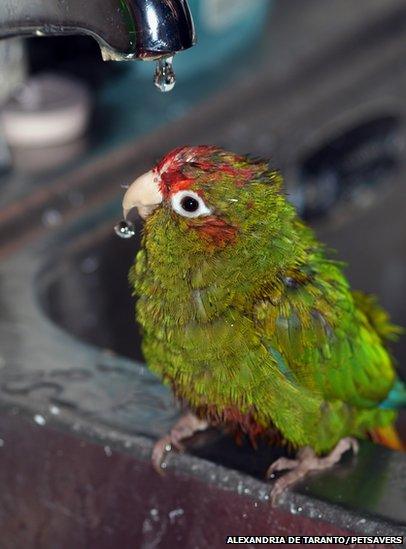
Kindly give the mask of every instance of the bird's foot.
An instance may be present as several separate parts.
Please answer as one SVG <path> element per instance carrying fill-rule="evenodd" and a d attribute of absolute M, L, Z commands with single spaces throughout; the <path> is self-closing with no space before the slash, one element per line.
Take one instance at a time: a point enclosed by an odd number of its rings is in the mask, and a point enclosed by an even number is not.
<path fill-rule="evenodd" d="M 162 474 L 163 470 L 164 456 L 174 448 L 178 451 L 182 452 L 184 448 L 182 441 L 190 437 L 197 432 L 205 430 L 208 426 L 208 422 L 200 419 L 190 412 L 188 412 L 179 419 L 171 430 L 169 434 L 163 437 L 156 442 L 153 449 L 151 461 L 154 468 L 158 473 Z"/>
<path fill-rule="evenodd" d="M 277 499 L 286 489 L 305 477 L 309 473 L 315 471 L 319 471 L 330 468 L 335 464 L 339 462 L 343 454 L 349 450 L 352 450 L 354 454 L 357 454 L 359 446 L 357 439 L 347 437 L 340 440 L 333 450 L 327 455 L 323 457 L 317 457 L 315 453 L 310 447 L 306 446 L 298 451 L 296 459 L 280 458 L 270 465 L 266 474 L 267 479 L 273 477 L 275 472 L 287 470 L 290 471 L 275 481 L 271 493 L 271 500 L 274 505 Z"/>

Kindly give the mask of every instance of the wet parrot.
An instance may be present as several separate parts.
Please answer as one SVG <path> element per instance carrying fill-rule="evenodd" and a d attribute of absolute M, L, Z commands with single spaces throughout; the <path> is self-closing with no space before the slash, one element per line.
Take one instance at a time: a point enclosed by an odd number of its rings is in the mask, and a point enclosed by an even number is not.
<path fill-rule="evenodd" d="M 191 146 L 174 149 L 128 187 L 123 200 L 124 218 L 135 208 L 144 221 L 142 243 L 128 277 L 136 299 L 136 315 L 143 334 L 142 350 L 149 368 L 170 386 L 187 410 L 168 435 L 156 443 L 151 460 L 158 469 L 170 447 L 181 449 L 183 440 L 211 425 L 223 425 L 250 438 L 254 444 L 258 437 L 285 443 L 298 452 L 295 459 L 281 458 L 269 466 L 268 475 L 281 470 L 290 470 L 274 484 L 273 498 L 310 471 L 324 469 L 336 463 L 347 450 L 357 450 L 357 438 L 369 438 L 399 450 L 403 447 L 394 427 L 398 409 L 406 404 L 406 388 L 397 375 L 388 345 L 400 332 L 374 298 L 351 289 L 343 271 L 343 264 L 330 258 L 324 246 L 298 216 L 284 194 L 281 175 L 264 161 L 234 154 L 213 146 Z"/>

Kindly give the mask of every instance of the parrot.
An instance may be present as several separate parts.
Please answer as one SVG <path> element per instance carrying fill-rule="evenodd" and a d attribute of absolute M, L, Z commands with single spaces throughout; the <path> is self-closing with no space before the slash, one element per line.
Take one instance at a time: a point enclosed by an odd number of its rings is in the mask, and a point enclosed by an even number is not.
<path fill-rule="evenodd" d="M 152 465 L 159 471 L 169 450 L 184 450 L 183 441 L 197 432 L 212 426 L 226 427 L 250 440 L 254 446 L 260 437 L 272 444 L 286 444 L 297 453 L 295 459 L 281 457 L 269 466 L 266 477 L 275 477 L 276 472 L 288 471 L 273 483 L 272 496 L 273 501 L 288 488 L 312 472 L 332 467 L 348 451 L 358 452 L 358 439 L 367 438 L 396 450 L 406 449 L 394 426 L 398 412 L 406 403 L 406 387 L 397 374 L 389 346 L 404 330 L 391 323 L 388 314 L 373 296 L 352 290 L 344 273 L 345 264 L 329 257 L 331 253 L 316 237 L 312 229 L 303 222 L 286 196 L 280 172 L 261 159 L 236 154 L 211 145 L 179 147 L 166 154 L 155 166 L 128 186 L 122 202 L 124 219 L 129 219 L 135 210 L 143 221 L 142 242 L 129 273 L 129 282 L 136 301 L 136 317 L 142 332 L 142 352 L 149 367 L 171 390 L 186 412 L 165 437 L 156 442 L 152 454 Z"/>

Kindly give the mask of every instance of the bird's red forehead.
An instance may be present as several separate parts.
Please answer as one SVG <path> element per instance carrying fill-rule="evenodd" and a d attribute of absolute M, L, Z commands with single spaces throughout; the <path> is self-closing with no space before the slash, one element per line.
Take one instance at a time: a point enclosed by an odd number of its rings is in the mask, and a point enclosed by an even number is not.
<path fill-rule="evenodd" d="M 216 164 L 213 155 L 220 150 L 216 146 L 200 145 L 202 146 L 186 147 L 179 147 L 174 149 L 162 158 L 155 168 L 161 173 L 168 171 L 171 171 L 179 169 L 184 165 L 188 163 L 197 163 L 200 165 L 206 165 L 212 167 Z"/>
<path fill-rule="evenodd" d="M 168 169 L 165 171 L 159 172 L 158 169 L 159 185 L 160 191 L 165 198 L 167 198 L 173 194 L 181 190 L 189 189 L 193 180 L 185 176 L 180 168 L 178 169 Z"/>
<path fill-rule="evenodd" d="M 192 147 L 180 147 L 172 151 L 162 158 L 153 171 L 159 176 L 160 190 L 165 198 L 178 191 L 190 188 L 194 178 L 187 174 L 185 168 L 189 165 L 204 171 L 221 173 L 230 175 L 234 178 L 236 186 L 241 186 L 252 176 L 253 170 L 247 168 L 243 169 L 232 166 L 229 161 L 225 160 L 221 150 L 214 146 L 203 145 Z M 236 154 L 235 159 L 241 159 Z"/>
<path fill-rule="evenodd" d="M 154 169 L 159 178 L 160 190 L 165 198 L 181 190 L 188 189 L 193 181 L 193 179 L 185 174 L 184 169 L 186 165 L 195 163 L 203 169 L 214 168 L 214 161 L 209 162 L 209 157 L 217 148 L 208 146 L 198 146 L 194 147 L 180 147 L 173 150 L 162 158 Z"/>

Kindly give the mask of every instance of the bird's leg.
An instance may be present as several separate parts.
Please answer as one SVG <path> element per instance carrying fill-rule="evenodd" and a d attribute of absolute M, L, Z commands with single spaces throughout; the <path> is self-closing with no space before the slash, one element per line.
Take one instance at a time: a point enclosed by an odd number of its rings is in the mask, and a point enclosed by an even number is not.
<path fill-rule="evenodd" d="M 162 474 L 162 465 L 165 454 L 174 448 L 181 452 L 185 449 L 182 444 L 182 441 L 190 437 L 197 432 L 205 430 L 208 426 L 208 422 L 200 419 L 190 412 L 188 412 L 179 419 L 175 424 L 168 435 L 164 436 L 155 443 L 152 453 L 151 461 L 153 466 L 156 471 Z"/>
<path fill-rule="evenodd" d="M 298 451 L 296 459 L 280 458 L 270 465 L 265 476 L 268 478 L 272 477 L 276 471 L 290 470 L 284 475 L 275 482 L 271 492 L 271 499 L 274 504 L 277 499 L 286 489 L 305 477 L 310 472 L 323 470 L 329 468 L 339 462 L 344 453 L 350 450 L 357 454 L 359 446 L 357 440 L 351 437 L 347 437 L 340 440 L 333 450 L 327 455 L 323 457 L 317 457 L 315 453 L 311 448 L 307 446 Z"/>

